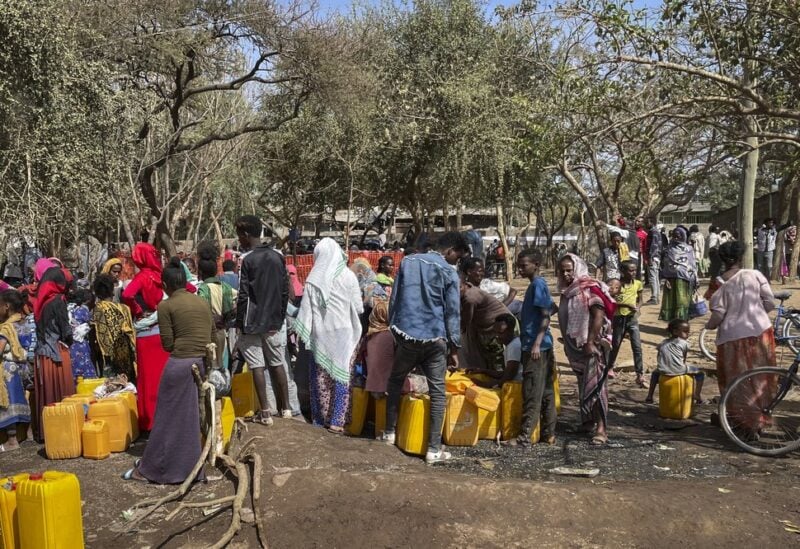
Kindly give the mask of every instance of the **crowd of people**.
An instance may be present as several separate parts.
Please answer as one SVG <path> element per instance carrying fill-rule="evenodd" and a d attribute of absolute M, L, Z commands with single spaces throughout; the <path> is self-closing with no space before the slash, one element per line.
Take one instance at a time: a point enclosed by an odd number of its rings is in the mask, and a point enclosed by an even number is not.
<path fill-rule="evenodd" d="M 363 257 L 349 263 L 341 244 L 323 237 L 313 248 L 313 267 L 303 283 L 281 252 L 261 241 L 263 225 L 255 215 L 237 219 L 238 249 L 204 242 L 191 257 L 173 257 L 165 265 L 155 246 L 138 242 L 130 254 L 137 271 L 130 280 L 122 280 L 123 262 L 111 257 L 95 276 L 90 290 L 79 286 L 57 258 L 36 261 L 32 283 L 0 291 L 0 341 L 5 377 L 0 386 L 0 449 L 11 450 L 30 437 L 42 442 L 42 409 L 74 393 L 78 378 L 123 376 L 137 387 L 140 430 L 150 433 L 144 455 L 123 475 L 124 479 L 163 483 L 183 482 L 201 453 L 197 396 L 193 365 L 202 377 L 222 372 L 223 383 L 245 363 L 253 375 L 259 410 L 251 421 L 268 426 L 277 418 L 302 418 L 333 433 L 343 433 L 350 420 L 352 387 L 363 386 L 375 399 L 386 399 L 385 429 L 376 436 L 386 443 L 394 444 L 401 393 L 424 389 L 430 396 L 430 427 L 426 462 L 435 463 L 449 459 L 440 436 L 446 406 L 445 383 L 447 371 L 460 368 L 480 376 L 480 386 L 497 387 L 508 381 L 522 382 L 524 405 L 521 433 L 510 445 L 528 447 L 532 430 L 540 422 L 542 442 L 554 445 L 557 435 L 554 390 L 556 344 L 561 344 L 579 386 L 580 429 L 594 446 L 608 443 L 608 381 L 626 336 L 631 342 L 637 384 L 647 387 L 638 321 L 643 305 L 659 305 L 666 337 L 660 346 L 647 400 L 651 400 L 660 376 L 690 374 L 697 378 L 696 400 L 701 403 L 702 373 L 687 362 L 690 317 L 697 315 L 699 279 L 706 268 L 712 276 L 708 328 L 717 329 L 719 391 L 742 370 L 775 363 L 775 340 L 767 313 L 773 305 L 769 281 L 760 271 L 741 269 L 742 243 L 712 228 L 707 249 L 696 228 L 676 227 L 667 235 L 661 226 L 637 220 L 630 226 L 614 226 L 594 270 L 574 252 L 557 259 L 554 284 L 560 297 L 557 305 L 542 274 L 543 253 L 525 247 L 516 258 L 516 273 L 530 282 L 521 301 L 509 284 L 487 278 L 483 249 L 458 232 L 445 233 L 424 250 L 408 250 L 399 266 L 389 254 L 380 258 L 376 269 Z M 551 319 L 557 319 L 562 336 L 557 342 L 550 331 Z M 643 302 L 644 286 L 650 286 L 650 301 Z"/>

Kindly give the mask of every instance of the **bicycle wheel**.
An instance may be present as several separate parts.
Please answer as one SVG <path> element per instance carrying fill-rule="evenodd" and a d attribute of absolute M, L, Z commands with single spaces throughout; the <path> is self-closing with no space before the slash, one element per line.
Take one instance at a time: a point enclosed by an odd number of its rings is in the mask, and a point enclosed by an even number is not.
<path fill-rule="evenodd" d="M 789 314 L 783 320 L 783 324 L 781 332 L 782 339 L 786 342 L 795 355 L 800 347 L 800 315 L 796 314 Z"/>
<path fill-rule="evenodd" d="M 702 354 L 711 361 L 716 361 L 716 346 L 714 340 L 714 335 L 712 331 L 704 328 L 699 332 L 699 346 Z"/>
<path fill-rule="evenodd" d="M 771 457 L 779 456 L 800 448 L 800 379 L 790 375 L 787 369 L 773 367 L 764 367 L 745 372 L 732 382 L 723 396 L 719 406 L 720 421 L 726 434 L 739 446 L 748 452 L 756 455 Z"/>

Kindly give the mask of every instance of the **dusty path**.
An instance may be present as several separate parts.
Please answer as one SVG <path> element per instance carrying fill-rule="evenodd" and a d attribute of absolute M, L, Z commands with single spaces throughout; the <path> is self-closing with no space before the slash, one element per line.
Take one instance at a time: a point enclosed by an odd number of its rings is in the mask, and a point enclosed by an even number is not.
<path fill-rule="evenodd" d="M 645 392 L 632 384 L 632 374 L 624 373 L 611 385 L 610 447 L 594 448 L 568 430 L 576 418 L 575 387 L 560 350 L 564 411 L 559 420 L 559 438 L 557 446 L 536 445 L 533 449 L 499 448 L 488 440 L 474 448 L 452 448 L 457 459 L 443 466 L 427 467 L 421 460 L 369 439 L 337 436 L 293 420 L 278 420 L 272 428 L 252 426 L 249 434 L 265 435 L 259 446 L 267 471 L 262 481 L 271 547 L 461 547 L 465 546 L 624 547 L 797 546 L 800 535 L 785 531 L 782 519 L 800 525 L 800 487 L 796 481 L 800 468 L 798 456 L 772 460 L 741 454 L 706 418 L 713 407 L 702 407 L 691 421 L 671 422 L 658 418 L 657 407 L 643 404 Z M 54 469 L 75 472 L 81 480 L 85 530 L 89 547 L 195 547 L 213 542 L 228 527 L 229 511 L 205 516 L 199 511 L 187 511 L 167 523 L 163 512 L 144 523 L 137 533 L 118 537 L 123 511 L 138 499 L 167 492 L 166 488 L 121 481 L 119 476 L 142 451 L 145 443 L 139 442 L 127 452 L 99 462 L 80 459 L 54 462 L 44 459 L 38 446 L 26 443 L 21 450 L 0 455 L 1 474 Z M 661 337 L 656 307 L 646 307 L 643 313 L 646 367 L 655 363 L 655 346 Z M 224 479 L 193 487 L 189 500 L 210 499 L 232 493 L 232 483 Z M 549 470 L 558 465 L 597 467 L 601 473 L 592 480 L 552 475 Z M 246 526 L 231 546 L 254 547 L 254 531 Z M 706 399 L 717 395 L 713 378 L 708 384 Z M 622 349 L 620 363 L 630 362 L 629 350 Z M 796 286 L 792 302 L 800 306 L 800 292 Z"/>

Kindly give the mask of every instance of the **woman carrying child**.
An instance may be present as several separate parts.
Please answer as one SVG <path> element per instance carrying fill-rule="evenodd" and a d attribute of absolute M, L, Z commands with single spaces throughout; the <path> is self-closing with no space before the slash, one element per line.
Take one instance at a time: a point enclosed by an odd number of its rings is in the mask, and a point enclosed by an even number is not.
<path fill-rule="evenodd" d="M 587 264 L 575 254 L 567 254 L 559 261 L 557 269 L 558 289 L 561 293 L 558 316 L 563 336 L 565 352 L 571 368 L 576 374 L 578 381 L 582 430 L 592 435 L 591 444 L 602 445 L 608 442 L 606 427 L 608 408 L 608 397 L 606 381 L 608 373 L 605 353 L 602 349 L 602 342 L 610 324 L 609 318 L 613 317 L 616 306 L 605 285 L 589 276 Z"/>

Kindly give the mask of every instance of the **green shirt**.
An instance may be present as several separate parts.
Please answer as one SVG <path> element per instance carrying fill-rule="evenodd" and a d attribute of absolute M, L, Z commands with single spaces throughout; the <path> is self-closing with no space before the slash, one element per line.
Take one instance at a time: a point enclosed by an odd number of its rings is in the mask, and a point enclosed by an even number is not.
<path fill-rule="evenodd" d="M 631 283 L 622 285 L 621 292 L 616 298 L 617 303 L 619 306 L 616 313 L 617 316 L 630 316 L 634 314 L 638 301 L 638 294 L 643 290 L 643 284 L 639 279 L 634 279 Z"/>
<path fill-rule="evenodd" d="M 209 306 L 203 299 L 188 292 L 184 289 L 178 289 L 166 300 L 161 302 L 158 307 L 158 319 L 162 348 L 176 358 L 187 358 L 206 357 L 206 346 L 214 340 L 214 327 Z"/>

